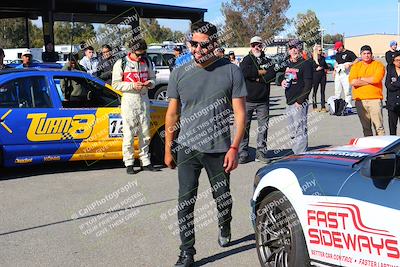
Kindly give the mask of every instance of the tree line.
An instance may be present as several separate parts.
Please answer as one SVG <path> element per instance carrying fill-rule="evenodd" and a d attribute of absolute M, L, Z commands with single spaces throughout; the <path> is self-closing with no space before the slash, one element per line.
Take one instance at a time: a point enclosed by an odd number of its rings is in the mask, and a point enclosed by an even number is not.
<path fill-rule="evenodd" d="M 222 45 L 232 47 L 247 47 L 251 37 L 257 35 L 263 38 L 267 43 L 279 34 L 291 38 L 297 38 L 305 42 L 308 47 L 321 42 L 320 22 L 315 12 L 311 10 L 299 14 L 293 19 L 286 18 L 286 12 L 290 7 L 290 0 L 233 0 L 222 3 L 221 10 L 224 18 L 224 25 L 217 25 L 221 30 L 221 34 L 226 34 Z M 101 25 L 97 29 L 89 23 L 54 22 L 55 44 L 76 44 L 100 35 L 105 32 L 112 33 L 97 42 L 95 49 L 99 49 L 102 44 L 126 45 L 132 37 L 130 26 L 122 26 L 115 30 L 110 31 L 112 25 Z M 26 47 L 25 28 L 25 20 L 21 17 L 11 19 L 0 19 L 0 45 L 4 48 Z M 140 25 L 145 38 L 148 43 L 158 43 L 166 40 L 175 41 L 181 41 L 185 39 L 185 33 L 178 31 L 174 31 L 167 27 L 161 26 L 156 19 L 140 19 Z M 28 20 L 29 43 L 30 47 L 43 47 L 43 29 Z M 339 34 L 332 35 L 324 34 L 324 43 L 333 43 L 338 40 L 343 40 L 343 35 Z"/>

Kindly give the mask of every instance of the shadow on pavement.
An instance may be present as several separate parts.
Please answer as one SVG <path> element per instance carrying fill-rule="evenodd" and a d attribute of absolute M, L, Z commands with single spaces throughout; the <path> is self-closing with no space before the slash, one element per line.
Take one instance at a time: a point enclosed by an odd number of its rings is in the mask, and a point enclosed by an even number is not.
<path fill-rule="evenodd" d="M 155 205 L 167 202 L 176 201 L 176 199 L 167 199 L 169 200 L 165 200 L 156 202 L 148 203 L 141 205 L 133 206 L 114 210 L 97 213 L 75 218 L 67 219 L 62 221 L 54 222 L 46 224 L 30 227 L 11 231 L 2 233 L 0 233 L 0 237 L 1 236 L 17 233 L 46 227 L 69 222 L 76 221 L 89 218 L 94 217 L 105 214 L 111 214 L 122 211 L 126 211 L 134 209 L 152 205 Z"/>
<path fill-rule="evenodd" d="M 40 175 L 62 173 L 70 173 L 84 171 L 100 170 L 107 169 L 115 169 L 126 168 L 121 160 L 103 160 L 101 161 L 87 161 L 65 162 L 53 163 L 37 165 L 24 166 L 9 168 L 0 168 L 0 180 L 6 180 L 20 178 L 25 178 Z M 140 166 L 138 161 L 135 161 L 135 166 L 138 167 Z"/>
<path fill-rule="evenodd" d="M 255 243 L 250 244 L 246 245 L 240 247 L 234 248 L 230 250 L 219 253 L 206 258 L 204 258 L 198 261 L 196 261 L 195 266 L 200 266 L 205 265 L 209 263 L 217 261 L 229 256 L 243 252 L 248 250 L 255 249 L 256 247 Z M 255 239 L 254 233 L 234 241 L 232 241 L 230 246 L 238 245 L 238 244 L 249 241 L 254 241 Z"/>

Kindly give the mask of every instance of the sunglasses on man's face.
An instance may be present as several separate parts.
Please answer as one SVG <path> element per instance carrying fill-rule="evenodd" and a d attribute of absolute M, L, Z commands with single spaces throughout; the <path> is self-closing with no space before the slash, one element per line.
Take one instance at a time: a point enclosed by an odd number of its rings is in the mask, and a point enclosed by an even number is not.
<path fill-rule="evenodd" d="M 206 49 L 210 46 L 210 42 L 199 42 L 191 40 L 191 41 L 188 42 L 190 43 L 191 47 L 196 48 L 200 45 L 200 48 L 205 49 Z"/>
<path fill-rule="evenodd" d="M 254 47 L 262 48 L 264 46 L 260 43 L 252 43 L 254 44 L 251 44 L 251 47 L 255 48 Z"/>

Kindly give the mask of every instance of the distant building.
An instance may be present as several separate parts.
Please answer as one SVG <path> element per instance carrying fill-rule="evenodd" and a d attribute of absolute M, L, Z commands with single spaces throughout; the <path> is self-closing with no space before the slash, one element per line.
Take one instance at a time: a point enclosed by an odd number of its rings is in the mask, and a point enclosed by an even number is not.
<path fill-rule="evenodd" d="M 385 53 L 389 50 L 389 45 L 390 41 L 395 40 L 399 42 L 400 39 L 398 35 L 392 34 L 367 34 L 369 35 L 364 35 L 345 37 L 344 41 L 344 45 L 346 49 L 352 50 L 356 55 L 359 55 L 360 48 L 364 45 L 369 45 L 372 47 L 373 53 L 376 57 L 384 57 Z"/>

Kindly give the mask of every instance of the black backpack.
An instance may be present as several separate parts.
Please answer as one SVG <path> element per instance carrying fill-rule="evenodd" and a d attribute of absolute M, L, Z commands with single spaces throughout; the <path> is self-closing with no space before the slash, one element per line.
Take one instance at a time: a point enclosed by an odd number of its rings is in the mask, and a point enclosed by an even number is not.
<path fill-rule="evenodd" d="M 335 108 L 335 113 L 333 115 L 339 116 L 343 116 L 347 115 L 345 111 L 346 111 L 347 102 L 345 100 L 341 99 L 336 99 L 334 100 Z"/>

